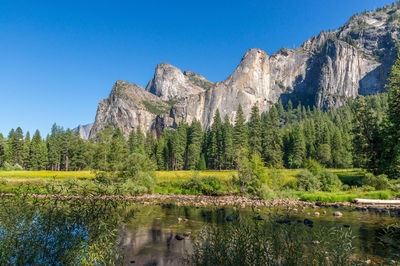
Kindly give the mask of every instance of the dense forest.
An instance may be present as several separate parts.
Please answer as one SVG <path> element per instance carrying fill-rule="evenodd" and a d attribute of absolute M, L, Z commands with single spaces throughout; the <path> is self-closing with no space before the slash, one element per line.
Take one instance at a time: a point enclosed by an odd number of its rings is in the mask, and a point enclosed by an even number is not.
<path fill-rule="evenodd" d="M 346 106 L 324 112 L 318 109 L 299 104 L 295 106 L 289 101 L 285 106 L 280 102 L 265 113 L 260 114 L 258 107 L 253 106 L 250 120 L 246 123 L 240 104 L 233 124 L 226 118 L 221 118 L 217 109 L 212 126 L 208 131 L 203 131 L 199 121 L 194 121 L 190 124 L 182 123 L 175 129 L 164 130 L 159 139 L 152 134 L 142 132 L 138 129 L 132 131 L 126 140 L 120 129 L 109 126 L 94 139 L 88 141 L 82 139 L 72 130 L 53 125 L 51 132 L 44 140 L 37 130 L 32 137 L 28 133 L 24 134 L 22 128 L 12 129 L 6 138 L 0 134 L 0 165 L 3 169 L 56 170 L 81 170 L 85 169 L 116 170 L 130 153 L 140 153 L 151 159 L 158 170 L 178 170 L 235 169 L 239 152 L 249 157 L 258 155 L 268 167 L 283 168 L 301 168 L 306 158 L 312 158 L 326 167 L 335 168 L 364 168 L 376 173 L 385 173 L 392 177 L 398 177 L 400 169 L 400 60 L 398 59 L 392 69 L 387 87 L 389 92 L 350 100 Z"/>

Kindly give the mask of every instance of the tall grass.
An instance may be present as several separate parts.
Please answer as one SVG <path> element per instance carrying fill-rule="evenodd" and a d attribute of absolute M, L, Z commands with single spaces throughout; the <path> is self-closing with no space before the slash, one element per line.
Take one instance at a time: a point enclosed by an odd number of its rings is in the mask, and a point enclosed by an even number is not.
<path fill-rule="evenodd" d="M 319 201 L 322 202 L 352 202 L 355 198 L 378 199 L 389 199 L 396 195 L 396 193 L 389 191 L 383 191 L 361 192 L 354 192 L 350 191 L 346 192 L 321 192 L 296 192 L 297 196 L 302 200 L 313 202 Z"/>
<path fill-rule="evenodd" d="M 258 221 L 248 218 L 240 217 L 236 220 L 222 227 L 214 226 L 206 226 L 194 243 L 194 250 L 193 254 L 188 255 L 188 264 L 193 265 L 349 265 L 357 263 L 352 256 L 354 251 L 353 244 L 353 235 L 351 230 L 343 227 L 328 227 L 320 225 L 316 225 L 311 228 L 302 222 L 290 221 L 287 217 L 283 218 L 273 216 L 264 221 Z M 276 223 L 277 220 L 286 221 L 283 223 Z"/>

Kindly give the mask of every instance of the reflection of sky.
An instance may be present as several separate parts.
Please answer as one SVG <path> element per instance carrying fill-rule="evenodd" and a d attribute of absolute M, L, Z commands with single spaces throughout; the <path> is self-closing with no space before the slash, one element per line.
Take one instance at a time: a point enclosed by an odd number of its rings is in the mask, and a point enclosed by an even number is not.
<path fill-rule="evenodd" d="M 30 258 L 30 264 L 37 265 L 46 265 L 50 264 L 55 265 L 62 265 L 62 257 L 67 255 L 68 251 L 75 250 L 77 246 L 83 248 L 88 246 L 83 243 L 87 243 L 88 237 L 87 227 L 79 223 L 71 223 L 64 219 L 58 220 L 54 220 L 43 217 L 38 214 L 32 220 L 22 219 L 13 227 L 9 228 L 0 222 L 0 243 L 5 243 L 8 241 L 17 237 L 19 245 L 18 245 L 17 249 L 23 249 L 22 255 L 26 258 Z M 11 265 L 19 264 L 17 256 L 10 254 L 8 260 Z"/>
<path fill-rule="evenodd" d="M 192 239 L 205 225 L 212 223 L 222 227 L 227 223 L 226 216 L 253 215 L 248 211 L 236 212 L 231 209 L 177 207 L 147 206 L 134 206 L 134 214 L 127 222 L 120 225 L 120 251 L 125 254 L 124 263 L 129 265 L 131 261 L 135 261 L 135 265 L 149 264 L 166 265 L 182 264 L 181 258 L 192 250 Z M 97 232 L 102 230 L 100 223 L 92 223 L 88 225 L 81 219 L 71 219 L 71 217 L 61 217 L 49 219 L 45 216 L 41 216 L 37 214 L 31 220 L 18 218 L 15 223 L 8 226 L 0 221 L 0 255 L 8 240 L 17 238 L 20 243 L 19 248 L 23 250 L 23 255 L 31 258 L 31 264 L 62 265 L 62 256 L 71 255 L 77 257 L 88 247 L 89 237 L 89 232 Z M 327 214 L 319 217 L 307 217 L 317 224 L 328 224 L 341 227 L 345 224 L 349 224 L 357 237 L 355 243 L 359 251 L 369 254 L 385 256 L 393 251 L 386 247 L 379 245 L 379 237 L 385 224 L 391 223 L 399 220 L 391 217 L 372 213 L 349 212 L 341 210 L 345 215 L 341 218 L 336 218 L 332 216 L 333 209 L 329 209 Z M 259 214 L 264 217 L 268 217 L 268 213 L 276 213 L 278 209 L 265 209 Z M 186 232 L 191 232 L 191 236 L 180 240 L 176 240 L 176 235 L 182 236 Z M 9 264 L 17 264 L 17 258 L 10 255 Z M 294 220 L 301 219 L 307 215 L 298 213 L 298 217 L 293 217 Z M 315 211 L 311 209 L 304 213 Z"/>

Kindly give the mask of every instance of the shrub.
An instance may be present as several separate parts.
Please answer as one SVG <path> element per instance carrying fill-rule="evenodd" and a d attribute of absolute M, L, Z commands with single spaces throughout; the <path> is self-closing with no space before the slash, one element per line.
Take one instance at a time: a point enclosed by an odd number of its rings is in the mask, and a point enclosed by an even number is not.
<path fill-rule="evenodd" d="M 342 183 L 339 179 L 338 176 L 329 171 L 325 170 L 321 173 L 320 177 L 321 185 L 322 190 L 325 191 L 334 192 L 340 190 Z"/>
<path fill-rule="evenodd" d="M 320 185 L 320 180 L 308 170 L 302 170 L 299 174 L 295 175 L 298 180 L 298 189 L 303 191 L 307 191 L 316 190 L 320 188 L 321 184 Z"/>
<path fill-rule="evenodd" d="M 375 188 L 371 186 L 367 185 L 363 185 L 365 186 L 362 186 L 362 190 L 366 192 L 375 191 Z"/>
<path fill-rule="evenodd" d="M 324 168 L 324 167 L 319 164 L 316 160 L 309 158 L 304 162 L 303 167 L 308 170 L 314 175 L 319 175 L 323 172 Z"/>
<path fill-rule="evenodd" d="M 108 186 L 114 185 L 118 191 L 117 193 L 136 195 L 134 194 L 141 194 L 151 192 L 154 187 L 156 183 L 155 175 L 154 171 L 155 167 L 153 162 L 143 155 L 138 153 L 131 153 L 126 159 L 118 171 L 106 172 L 100 172 L 96 173 L 96 177 L 95 182 L 99 184 L 99 185 Z"/>
<path fill-rule="evenodd" d="M 197 173 L 194 176 L 189 179 L 182 182 L 180 186 L 183 189 L 185 189 L 193 192 L 198 194 L 209 195 L 218 195 L 222 186 L 221 182 L 218 178 L 211 176 L 200 178 Z"/>
<path fill-rule="evenodd" d="M 12 170 L 19 171 L 23 170 L 23 167 L 17 163 L 16 163 L 13 168 L 15 168 Z"/>
<path fill-rule="evenodd" d="M 10 163 L 6 162 L 5 162 L 1 168 L 2 170 L 7 171 L 19 171 L 23 170 L 22 166 L 18 164 L 18 163 L 13 166 Z"/>
<path fill-rule="evenodd" d="M 391 185 L 386 175 L 380 175 L 376 176 L 371 173 L 367 173 L 362 180 L 362 184 L 364 188 L 364 186 L 369 186 L 373 187 L 377 190 L 383 190 L 390 189 L 391 187 Z"/>

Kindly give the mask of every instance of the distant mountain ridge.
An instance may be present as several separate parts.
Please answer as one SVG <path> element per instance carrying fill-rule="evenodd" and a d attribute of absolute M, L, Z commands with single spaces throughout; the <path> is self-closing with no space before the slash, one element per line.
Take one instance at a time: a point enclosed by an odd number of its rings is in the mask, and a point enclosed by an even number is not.
<path fill-rule="evenodd" d="M 145 88 L 138 85 L 123 81 L 116 81 L 108 98 L 99 103 L 95 121 L 87 137 L 92 138 L 109 124 L 120 128 L 126 137 L 131 130 L 139 127 L 143 132 L 152 131 L 160 135 L 164 128 L 175 128 L 181 122 L 191 123 L 195 119 L 201 122 L 204 129 L 210 128 L 215 112 L 219 109 L 222 119 L 226 116 L 233 122 L 239 104 L 241 104 L 246 118 L 249 119 L 251 107 L 256 104 L 262 112 L 267 111 L 271 106 L 281 100 L 285 102 L 289 100 L 326 109 L 342 106 L 348 98 L 354 98 L 358 95 L 374 94 L 383 91 L 389 71 L 395 60 L 398 48 L 397 44 L 400 31 L 400 4 L 396 3 L 373 11 L 354 15 L 340 29 L 330 32 L 322 31 L 318 36 L 314 36 L 295 49 L 283 48 L 270 56 L 260 49 L 251 49 L 246 52 L 236 69 L 225 81 L 213 83 L 201 75 L 187 70 L 183 72 L 170 64 L 164 63 L 156 65 L 154 77 Z"/>

